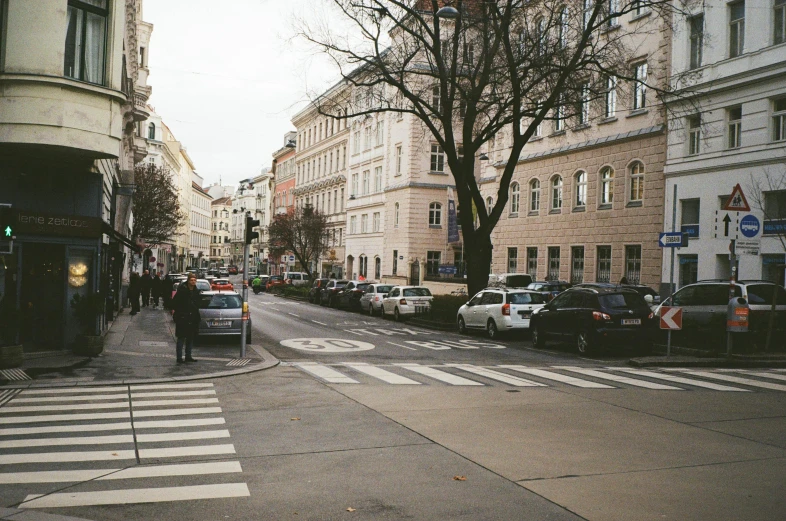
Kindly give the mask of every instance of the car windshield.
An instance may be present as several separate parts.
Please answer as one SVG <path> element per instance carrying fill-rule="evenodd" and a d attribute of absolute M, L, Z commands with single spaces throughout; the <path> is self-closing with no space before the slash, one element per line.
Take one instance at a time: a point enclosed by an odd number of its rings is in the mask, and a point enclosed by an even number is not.
<path fill-rule="evenodd" d="M 513 293 L 509 295 L 509 304 L 545 304 L 545 299 L 542 295 L 535 293 Z"/>
<path fill-rule="evenodd" d="M 393 286 L 391 285 L 384 285 L 380 286 L 376 286 L 376 293 L 389 293 Z"/>
<path fill-rule="evenodd" d="M 772 284 L 756 284 L 747 286 L 748 294 L 748 299 L 750 304 L 772 304 L 773 297 L 773 293 L 777 287 L 777 300 L 776 305 L 782 305 L 786 304 L 786 290 L 782 287 Z"/>
<path fill-rule="evenodd" d="M 276 280 L 282 280 L 282 277 L 280 276 L 271 276 L 269 280 L 273 281 Z"/>
<path fill-rule="evenodd" d="M 242 300 L 239 295 L 231 294 L 221 294 L 217 295 L 204 295 L 200 301 L 200 309 L 238 309 L 242 307 Z"/>
<path fill-rule="evenodd" d="M 403 290 L 403 297 L 425 297 L 432 296 L 428 288 L 408 288 Z"/>
<path fill-rule="evenodd" d="M 210 284 L 208 281 L 202 280 L 197 280 L 196 285 L 197 289 L 201 291 L 208 291 L 211 289 Z"/>
<path fill-rule="evenodd" d="M 361 290 L 365 290 L 368 288 L 369 284 L 367 283 L 363 284 L 357 284 L 356 289 Z"/>
<path fill-rule="evenodd" d="M 509 287 L 522 288 L 527 287 L 531 282 L 531 277 L 527 275 L 512 275 L 507 277 L 506 285 Z"/>
<path fill-rule="evenodd" d="M 609 309 L 623 309 L 644 310 L 648 310 L 649 308 L 642 296 L 637 293 L 629 292 L 621 293 L 601 295 L 598 297 L 602 307 Z"/>

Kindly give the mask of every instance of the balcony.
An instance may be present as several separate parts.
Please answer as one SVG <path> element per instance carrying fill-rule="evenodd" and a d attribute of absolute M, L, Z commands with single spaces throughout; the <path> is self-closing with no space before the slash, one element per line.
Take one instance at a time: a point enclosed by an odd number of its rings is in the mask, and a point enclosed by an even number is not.
<path fill-rule="evenodd" d="M 134 121 L 145 121 L 150 115 L 150 114 L 147 108 L 147 102 L 150 96 L 152 89 L 149 87 L 137 87 L 137 89 L 133 95 L 133 117 Z"/>

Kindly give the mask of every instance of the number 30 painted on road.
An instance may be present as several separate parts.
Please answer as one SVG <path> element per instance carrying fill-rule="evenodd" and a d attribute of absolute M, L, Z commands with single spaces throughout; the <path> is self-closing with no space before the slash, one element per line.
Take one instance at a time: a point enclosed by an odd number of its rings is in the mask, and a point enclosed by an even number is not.
<path fill-rule="evenodd" d="M 290 339 L 279 342 L 282 346 L 311 352 L 326 353 L 337 353 L 363 351 L 374 349 L 374 345 L 370 343 L 354 340 L 333 339 L 323 338 L 300 338 L 296 339 Z"/>

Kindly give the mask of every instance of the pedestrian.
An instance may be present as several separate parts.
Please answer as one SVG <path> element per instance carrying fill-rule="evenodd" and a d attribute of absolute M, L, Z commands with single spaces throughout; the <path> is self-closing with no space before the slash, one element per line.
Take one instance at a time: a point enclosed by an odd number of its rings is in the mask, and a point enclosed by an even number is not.
<path fill-rule="evenodd" d="M 628 280 L 626 276 L 623 276 L 620 281 L 619 284 L 621 285 L 625 285 L 629 284 Z"/>
<path fill-rule="evenodd" d="M 167 276 L 162 279 L 162 283 L 161 288 L 163 300 L 163 305 L 165 309 L 171 309 L 171 301 L 174 282 L 171 278 Z"/>
<path fill-rule="evenodd" d="M 161 275 L 163 275 L 163 271 L 155 274 L 151 281 L 151 300 L 153 309 L 157 308 L 161 294 L 162 288 L 162 282 Z"/>
<path fill-rule="evenodd" d="M 132 272 L 130 276 L 130 280 L 128 290 L 128 295 L 130 300 L 131 310 L 130 315 L 134 315 L 138 313 L 140 309 L 139 301 L 140 299 L 140 277 L 138 273 Z"/>
<path fill-rule="evenodd" d="M 142 298 L 142 307 L 147 307 L 149 303 L 150 297 L 151 285 L 152 279 L 149 273 L 149 270 L 144 270 L 143 274 L 140 280 L 140 287 Z"/>
<path fill-rule="evenodd" d="M 197 334 L 200 321 L 199 306 L 200 298 L 200 292 L 196 287 L 197 277 L 195 273 L 189 273 L 187 281 L 179 287 L 173 299 L 174 319 L 176 326 L 176 334 L 177 340 L 176 349 L 177 363 L 196 362 L 192 355 L 192 350 L 195 338 Z M 185 360 L 183 356 L 183 349 L 185 345 Z"/>

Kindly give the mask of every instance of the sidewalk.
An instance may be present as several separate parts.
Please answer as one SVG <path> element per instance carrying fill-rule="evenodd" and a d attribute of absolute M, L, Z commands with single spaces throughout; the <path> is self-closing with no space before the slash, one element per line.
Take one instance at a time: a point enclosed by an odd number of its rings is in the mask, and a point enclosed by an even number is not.
<path fill-rule="evenodd" d="M 258 344 L 246 345 L 246 357 L 240 358 L 240 340 L 235 338 L 218 341 L 210 339 L 198 343 L 194 348 L 193 356 L 197 359 L 197 363 L 176 364 L 176 340 L 174 334 L 175 325 L 168 310 L 148 308 L 143 308 L 139 314 L 131 317 L 126 309 L 118 315 L 106 333 L 104 351 L 100 356 L 93 358 L 75 355 L 67 350 L 26 354 L 22 368 L 0 371 L 0 386 L 8 388 L 55 386 L 90 385 L 100 383 L 106 385 L 121 384 L 167 382 L 221 377 L 257 371 L 273 367 L 280 362 Z"/>

